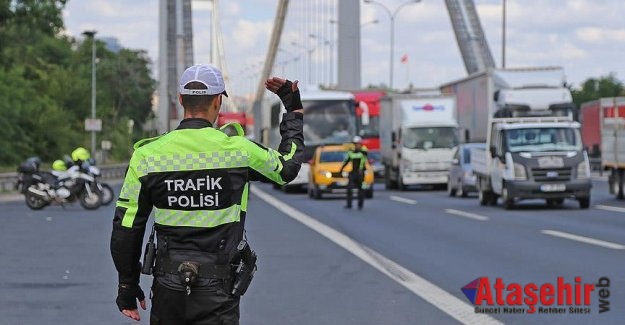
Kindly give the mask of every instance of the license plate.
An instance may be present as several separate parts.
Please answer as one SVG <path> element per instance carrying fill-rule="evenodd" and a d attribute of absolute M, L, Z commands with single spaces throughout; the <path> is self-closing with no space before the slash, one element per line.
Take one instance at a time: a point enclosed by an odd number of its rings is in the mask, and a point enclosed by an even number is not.
<path fill-rule="evenodd" d="M 538 158 L 538 164 L 540 168 L 551 168 L 555 167 L 556 168 L 565 166 L 564 165 L 563 158 L 561 157 L 557 157 L 547 156 L 549 157 L 544 157 Z"/>
<path fill-rule="evenodd" d="M 561 192 L 566 190 L 566 185 L 564 184 L 544 184 L 540 186 L 542 192 Z"/>
<path fill-rule="evenodd" d="M 348 185 L 348 181 L 338 181 L 337 184 L 339 186 L 346 186 Z"/>

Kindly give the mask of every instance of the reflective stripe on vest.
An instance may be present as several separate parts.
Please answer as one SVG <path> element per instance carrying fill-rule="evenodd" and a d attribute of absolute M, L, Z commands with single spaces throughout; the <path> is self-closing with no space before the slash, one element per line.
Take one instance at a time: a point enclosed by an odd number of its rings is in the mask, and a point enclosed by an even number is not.
<path fill-rule="evenodd" d="M 170 226 L 208 227 L 216 227 L 225 224 L 240 221 L 241 205 L 234 205 L 227 208 L 219 210 L 191 210 L 193 211 L 177 210 L 161 209 L 155 208 L 155 222 L 158 224 Z"/>
<path fill-rule="evenodd" d="M 212 152 L 205 152 L 185 154 L 175 154 L 156 156 L 149 156 L 142 160 L 137 167 L 138 177 L 156 172 L 169 172 L 195 170 L 208 169 L 248 167 L 249 165 L 247 153 L 243 151 L 214 151 Z"/>

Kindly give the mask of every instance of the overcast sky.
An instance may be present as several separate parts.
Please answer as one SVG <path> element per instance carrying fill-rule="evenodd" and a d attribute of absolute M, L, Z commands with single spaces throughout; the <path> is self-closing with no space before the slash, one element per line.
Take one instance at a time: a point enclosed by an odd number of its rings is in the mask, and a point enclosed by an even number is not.
<path fill-rule="evenodd" d="M 577 85 L 589 77 L 596 77 L 614 72 L 620 80 L 625 80 L 625 0 L 507 0 L 508 8 L 506 67 L 516 67 L 557 65 L 564 67 L 568 82 Z M 404 7 L 397 16 L 395 23 L 395 87 L 402 88 L 411 83 L 417 87 L 436 87 L 442 83 L 467 76 L 443 0 L 422 0 L 422 2 Z M 251 90 L 252 82 L 265 57 L 278 0 L 221 0 L 220 9 L 224 48 L 231 81 L 227 88 L 230 93 L 244 95 Z M 69 0 L 64 13 L 67 33 L 78 37 L 85 29 L 97 29 L 99 35 L 118 38 L 122 46 L 134 49 L 146 49 L 155 64 L 158 58 L 158 0 Z M 389 55 L 389 16 L 381 7 L 362 3 L 361 8 L 362 36 L 362 85 L 388 83 Z M 318 77 L 328 79 L 330 46 L 316 43 L 307 36 L 311 31 L 301 27 L 304 11 L 327 9 L 330 3 L 338 0 L 292 0 L 286 27 L 289 33 L 288 40 L 301 39 L 301 43 L 315 48 L 313 55 L 313 70 L 322 71 Z M 502 0 L 475 0 L 483 27 L 497 66 L 501 66 L 501 26 Z M 203 1 L 194 1 L 195 62 L 208 63 L 210 43 L 209 33 L 210 3 Z M 275 69 L 278 74 L 285 73 L 291 79 L 303 79 L 306 70 L 305 51 L 294 46 L 288 41 L 278 59 L 289 63 Z M 328 10 L 324 17 L 318 17 L 319 24 L 312 30 L 331 41 L 334 25 L 329 23 Z M 405 0 L 378 0 L 392 11 Z M 400 64 L 402 54 L 408 57 L 408 64 Z M 367 23 L 377 19 L 377 24 Z"/>

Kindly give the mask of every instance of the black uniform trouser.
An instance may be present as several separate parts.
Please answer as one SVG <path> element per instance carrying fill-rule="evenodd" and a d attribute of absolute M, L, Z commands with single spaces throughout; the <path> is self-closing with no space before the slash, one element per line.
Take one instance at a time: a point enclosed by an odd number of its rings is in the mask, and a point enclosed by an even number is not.
<path fill-rule="evenodd" d="M 362 173 L 349 173 L 349 180 L 347 188 L 347 207 L 352 207 L 352 192 L 355 187 L 357 190 L 358 207 L 362 209 L 364 202 L 364 191 L 362 187 L 362 184 L 364 176 Z"/>
<path fill-rule="evenodd" d="M 178 291 L 167 288 L 154 279 L 152 290 L 152 306 L 151 311 L 150 324 L 155 325 L 228 325 L 239 325 L 239 306 L 240 298 L 235 298 L 224 290 L 223 281 L 218 279 L 212 280 L 209 286 L 196 289 L 192 289 L 191 294 L 187 295 L 185 291 Z"/>

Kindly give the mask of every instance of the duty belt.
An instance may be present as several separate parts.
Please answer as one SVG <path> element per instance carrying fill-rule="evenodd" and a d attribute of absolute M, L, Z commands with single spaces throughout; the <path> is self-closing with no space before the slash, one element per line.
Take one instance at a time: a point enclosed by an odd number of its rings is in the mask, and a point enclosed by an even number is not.
<path fill-rule="evenodd" d="M 199 265 L 198 274 L 199 278 L 227 279 L 232 278 L 233 271 L 230 265 L 220 265 L 205 263 L 196 263 Z M 156 264 L 155 271 L 158 272 L 173 274 L 178 275 L 180 265 L 184 262 L 160 257 L 162 258 L 157 258 Z"/>

